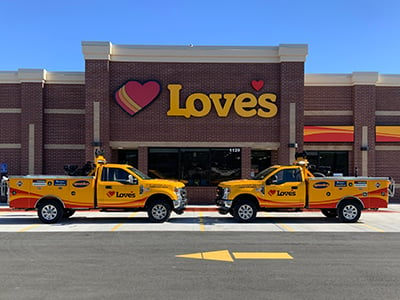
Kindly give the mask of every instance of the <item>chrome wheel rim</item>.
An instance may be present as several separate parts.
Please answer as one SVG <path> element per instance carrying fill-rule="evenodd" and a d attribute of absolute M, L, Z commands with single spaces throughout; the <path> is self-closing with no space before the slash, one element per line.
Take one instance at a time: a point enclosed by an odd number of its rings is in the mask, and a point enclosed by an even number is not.
<path fill-rule="evenodd" d="M 152 217 L 153 215 L 154 219 L 161 220 L 167 216 L 167 210 L 165 206 L 160 204 L 156 204 L 152 209 Z"/>
<path fill-rule="evenodd" d="M 245 204 L 246 205 L 241 205 L 238 210 L 238 214 L 241 219 L 243 220 L 247 220 L 251 219 L 254 213 L 254 212 L 253 208 L 249 205 Z"/>
<path fill-rule="evenodd" d="M 358 209 L 353 205 L 346 205 L 343 209 L 343 215 L 347 220 L 351 220 L 355 219 L 358 213 Z"/>
<path fill-rule="evenodd" d="M 54 205 L 48 204 L 42 208 L 42 214 L 43 218 L 49 221 L 54 220 L 56 217 L 58 212 L 56 207 Z"/>

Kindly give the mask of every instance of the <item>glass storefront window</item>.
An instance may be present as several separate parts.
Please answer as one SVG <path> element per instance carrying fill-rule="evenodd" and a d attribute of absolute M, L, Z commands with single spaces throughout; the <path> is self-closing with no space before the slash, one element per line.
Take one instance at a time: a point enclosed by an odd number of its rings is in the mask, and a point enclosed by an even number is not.
<path fill-rule="evenodd" d="M 179 149 L 169 148 L 149 148 L 148 169 L 148 175 L 153 178 L 176 179 L 176 180 L 181 179 L 179 172 Z"/>
<path fill-rule="evenodd" d="M 188 186 L 206 186 L 210 185 L 209 178 L 209 174 L 210 154 L 208 149 L 181 149 L 182 179 L 186 182 Z"/>
<path fill-rule="evenodd" d="M 118 153 L 118 163 L 123 164 L 128 164 L 132 166 L 137 167 L 138 165 L 138 151 L 136 150 L 119 150 Z"/>
<path fill-rule="evenodd" d="M 327 176 L 339 175 L 348 176 L 348 152 L 344 151 L 307 151 L 307 158 L 310 164 L 310 171 L 313 173 L 321 173 Z"/>
<path fill-rule="evenodd" d="M 241 178 L 241 152 L 240 148 L 232 148 L 228 149 L 211 149 L 211 162 L 210 175 L 211 185 L 216 186 L 219 182 L 229 180 L 237 179 Z"/>
<path fill-rule="evenodd" d="M 251 153 L 251 177 L 254 177 L 259 173 L 265 169 L 271 166 L 271 151 L 265 150 L 252 150 Z"/>
<path fill-rule="evenodd" d="M 148 174 L 152 177 L 157 178 L 173 179 L 182 180 L 187 186 L 215 186 L 220 182 L 225 180 L 238 179 L 241 177 L 241 148 L 151 148 L 150 147 L 148 160 L 149 170 Z"/>

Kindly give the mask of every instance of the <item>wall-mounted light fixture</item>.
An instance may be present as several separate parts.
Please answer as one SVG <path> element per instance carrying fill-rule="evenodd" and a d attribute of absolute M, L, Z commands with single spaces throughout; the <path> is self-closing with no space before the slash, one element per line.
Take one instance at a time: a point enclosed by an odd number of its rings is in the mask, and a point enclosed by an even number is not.
<path fill-rule="evenodd" d="M 92 144 L 92 146 L 97 147 L 103 146 L 101 145 L 103 144 L 99 141 L 93 141 Z"/>
<path fill-rule="evenodd" d="M 369 150 L 369 146 L 361 146 L 360 150 L 363 151 L 368 151 Z"/>
<path fill-rule="evenodd" d="M 290 148 L 298 148 L 298 144 L 296 143 L 289 143 L 288 146 Z"/>

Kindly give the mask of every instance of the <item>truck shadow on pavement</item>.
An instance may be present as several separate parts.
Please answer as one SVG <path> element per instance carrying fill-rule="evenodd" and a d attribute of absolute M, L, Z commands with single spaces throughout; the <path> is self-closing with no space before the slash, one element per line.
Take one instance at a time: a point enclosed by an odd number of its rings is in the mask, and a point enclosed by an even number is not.
<path fill-rule="evenodd" d="M 253 224 L 273 224 L 277 223 L 296 224 L 347 224 L 340 222 L 337 218 L 315 217 L 274 217 L 257 217 L 253 222 L 249 223 L 242 223 L 238 221 L 231 217 L 209 217 L 207 216 L 199 218 L 193 217 L 187 218 L 183 217 L 177 218 L 172 218 L 167 222 L 178 224 L 197 223 L 201 223 L 205 225 L 230 224 L 252 225 Z M 363 223 L 361 220 L 357 223 Z"/>
<path fill-rule="evenodd" d="M 63 219 L 57 223 L 51 224 L 43 224 L 37 217 L 22 215 L 14 215 L 10 216 L 0 216 L 0 226 L 21 225 L 26 225 L 41 224 L 49 226 L 58 226 L 86 224 L 151 224 L 161 226 L 170 224 L 172 225 L 177 224 L 188 225 L 192 224 L 203 225 L 213 225 L 236 224 L 249 227 L 264 224 L 277 224 L 281 223 L 286 224 L 341 224 L 345 225 L 348 223 L 342 223 L 336 218 L 330 218 L 314 216 L 296 217 L 280 217 L 275 216 L 265 217 L 257 217 L 252 223 L 242 223 L 237 221 L 231 217 L 212 217 L 208 216 L 200 217 L 171 217 L 166 223 L 153 223 L 146 217 L 97 217 L 75 216 L 67 219 Z M 356 224 L 363 224 L 362 220 L 359 220 Z"/>

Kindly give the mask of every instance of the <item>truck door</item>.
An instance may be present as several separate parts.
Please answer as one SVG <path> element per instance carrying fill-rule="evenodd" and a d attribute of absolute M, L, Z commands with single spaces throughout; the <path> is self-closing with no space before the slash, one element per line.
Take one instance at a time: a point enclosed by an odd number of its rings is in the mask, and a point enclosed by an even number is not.
<path fill-rule="evenodd" d="M 271 175 L 266 181 L 265 190 L 265 194 L 266 200 L 263 206 L 269 207 L 284 208 L 304 207 L 306 198 L 306 185 L 300 167 L 294 167 L 292 168 L 288 168 L 282 169 Z"/>
<path fill-rule="evenodd" d="M 97 207 L 119 208 L 123 208 L 139 206 L 141 205 L 138 203 L 139 191 L 139 186 L 138 181 L 136 177 L 125 170 L 120 168 L 110 167 L 103 167 L 102 172 L 100 179 L 97 184 Z M 133 182 L 129 180 L 130 175 L 134 178 Z"/>

